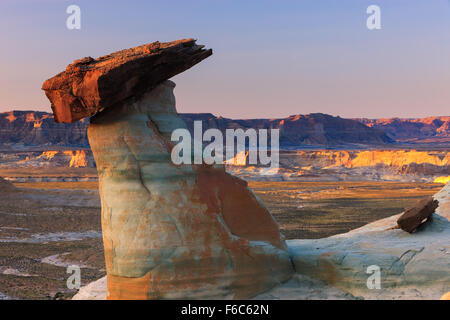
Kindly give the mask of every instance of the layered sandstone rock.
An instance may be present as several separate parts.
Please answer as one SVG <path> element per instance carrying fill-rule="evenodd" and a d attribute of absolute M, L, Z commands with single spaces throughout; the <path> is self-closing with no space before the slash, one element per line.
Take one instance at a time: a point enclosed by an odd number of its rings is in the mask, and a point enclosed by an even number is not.
<path fill-rule="evenodd" d="M 197 45 L 194 39 L 184 39 L 166 43 L 156 42 L 120 51 L 95 59 L 88 57 L 78 60 L 68 66 L 65 71 L 44 82 L 42 88 L 51 102 L 56 121 L 70 123 L 95 114 L 100 111 L 116 105 L 121 105 L 127 99 L 137 99 L 163 81 L 183 72 L 212 54 L 212 49 L 205 50 L 202 45 Z"/>
<path fill-rule="evenodd" d="M 246 182 L 226 173 L 222 167 L 195 166 L 187 165 L 175 166 L 170 159 L 171 147 L 170 134 L 174 129 L 186 127 L 176 113 L 172 82 L 167 81 L 146 94 L 138 101 L 117 107 L 110 111 L 101 113 L 92 118 L 88 134 L 98 169 L 102 207 L 102 223 L 108 279 L 109 299 L 204 298 L 248 298 L 265 291 L 279 283 L 288 280 L 292 272 L 292 267 L 276 223 L 267 210 L 247 187 Z"/>

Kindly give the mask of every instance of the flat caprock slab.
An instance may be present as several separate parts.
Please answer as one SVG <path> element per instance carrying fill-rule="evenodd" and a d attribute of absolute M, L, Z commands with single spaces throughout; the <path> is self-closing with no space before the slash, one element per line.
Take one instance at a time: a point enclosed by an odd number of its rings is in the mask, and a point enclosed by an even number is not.
<path fill-rule="evenodd" d="M 138 99 L 143 93 L 147 92 L 162 82 L 190 68 L 211 55 L 213 51 L 196 44 L 194 39 L 183 39 L 165 43 L 156 42 L 116 52 L 96 59 L 89 57 L 78 60 L 67 66 L 66 70 L 44 82 L 42 88 L 51 102 L 51 106 L 54 113 L 56 122 L 72 123 L 86 117 L 91 116 L 107 108 L 121 104 L 130 99 Z"/>

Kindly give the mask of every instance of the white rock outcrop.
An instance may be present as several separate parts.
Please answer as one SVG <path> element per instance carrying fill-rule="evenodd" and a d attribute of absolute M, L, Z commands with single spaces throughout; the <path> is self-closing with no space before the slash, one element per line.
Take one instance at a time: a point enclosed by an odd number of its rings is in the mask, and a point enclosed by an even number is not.
<path fill-rule="evenodd" d="M 369 299 L 438 299 L 450 290 L 450 187 L 448 183 L 434 198 L 439 201 L 439 206 L 432 217 L 432 222 L 424 224 L 415 233 L 410 234 L 400 229 L 394 229 L 398 215 L 383 219 L 346 233 L 323 239 L 313 240 L 288 240 L 289 251 L 297 272 L 321 280 L 330 285 L 343 289 L 353 295 Z M 379 267 L 381 289 L 369 289 L 367 285 L 368 278 L 374 273 L 367 270 L 371 266 Z"/>

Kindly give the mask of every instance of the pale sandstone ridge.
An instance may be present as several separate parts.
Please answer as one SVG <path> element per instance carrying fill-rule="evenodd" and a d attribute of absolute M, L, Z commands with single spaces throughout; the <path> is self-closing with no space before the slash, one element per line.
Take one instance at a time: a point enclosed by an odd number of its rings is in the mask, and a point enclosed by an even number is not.
<path fill-rule="evenodd" d="M 438 299 L 450 290 L 450 184 L 447 184 L 442 190 L 432 197 L 440 203 L 432 217 L 432 222 L 423 224 L 412 234 L 396 228 L 397 220 L 400 215 L 394 216 L 371 223 L 365 226 L 347 233 L 317 240 L 294 240 L 288 241 L 289 250 L 297 272 L 323 281 L 328 284 L 342 289 L 356 296 L 361 296 L 368 299 Z M 381 289 L 368 289 L 367 280 L 372 274 L 367 272 L 367 268 L 374 265 L 380 267 L 381 277 Z"/>
<path fill-rule="evenodd" d="M 212 54 L 212 50 L 203 49 L 204 46 L 196 44 L 194 39 L 184 39 L 165 43 L 156 42 L 116 52 L 96 59 L 89 57 L 74 61 L 74 63 L 67 66 L 66 70 L 44 82 L 42 88 L 51 102 L 56 121 L 70 123 L 95 114 L 104 109 L 124 103 L 128 99 L 139 99 L 141 95 L 155 87 L 162 82 L 190 68 Z"/>
<path fill-rule="evenodd" d="M 122 51 L 96 60 L 85 59 L 68 67 L 65 72 L 47 81 L 43 86 L 53 106 L 56 120 L 69 122 L 93 114 L 88 131 L 88 136 L 97 167 L 102 208 L 102 226 L 107 274 L 108 299 L 172 299 L 195 298 L 250 298 L 290 279 L 293 273 L 293 268 L 277 224 L 266 208 L 248 188 L 246 182 L 226 173 L 223 166 L 173 165 L 170 154 L 173 145 L 170 139 L 172 130 L 187 127 L 175 111 L 174 82 L 161 80 L 184 70 L 210 55 L 211 51 L 202 49 L 192 39 L 166 44 L 152 44 Z"/>

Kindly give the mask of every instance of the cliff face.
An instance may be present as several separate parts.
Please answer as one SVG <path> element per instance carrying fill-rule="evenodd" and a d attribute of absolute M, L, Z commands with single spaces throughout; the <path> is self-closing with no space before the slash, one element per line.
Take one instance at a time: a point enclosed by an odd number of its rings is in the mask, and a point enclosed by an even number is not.
<path fill-rule="evenodd" d="M 232 129 L 241 128 L 245 130 L 249 128 L 260 129 L 280 129 L 280 145 L 284 147 L 291 147 L 305 145 L 335 146 L 353 144 L 381 145 L 395 142 L 382 131 L 374 128 L 371 128 L 355 120 L 341 118 L 319 113 L 304 115 L 294 115 L 286 118 L 274 119 L 259 119 L 237 120 L 219 117 L 209 114 L 181 114 L 182 118 L 187 124 L 188 128 L 192 131 L 194 121 L 199 120 L 203 120 L 203 129 L 216 128 L 223 132 L 227 129 Z"/>
<path fill-rule="evenodd" d="M 309 165 L 320 166 L 323 168 L 340 167 L 350 168 L 383 166 L 399 168 L 413 164 L 427 164 L 442 167 L 450 165 L 450 153 L 443 151 L 433 151 L 401 150 L 346 151 L 331 151 L 325 150 L 323 151 L 301 151 L 297 152 L 298 157 L 304 161 Z"/>
<path fill-rule="evenodd" d="M 399 142 L 439 142 L 450 141 L 450 116 L 445 116 L 443 117 L 431 117 L 415 119 L 401 119 L 397 118 L 387 119 L 359 119 L 357 120 L 372 128 L 375 128 L 383 131 L 391 138 Z"/>
<path fill-rule="evenodd" d="M 278 173 L 270 179 L 281 180 L 301 181 L 312 180 L 360 180 L 379 181 L 383 180 L 436 182 L 445 181 L 446 177 L 450 176 L 450 152 L 444 151 L 393 150 L 342 150 L 338 151 L 328 150 L 319 150 L 315 151 L 289 151 L 280 153 L 280 168 Z M 247 180 L 265 180 L 269 178 L 261 176 L 257 167 L 248 166 L 244 155 L 244 159 L 234 159 L 239 161 L 229 162 L 226 170 Z"/>
<path fill-rule="evenodd" d="M 48 150 L 46 151 L 32 151 L 10 152 L 0 153 L 0 168 L 47 167 L 72 167 L 74 168 L 95 167 L 95 163 L 91 150 Z"/>
<path fill-rule="evenodd" d="M 13 111 L 5 113 L 0 113 L 0 143 L 4 149 L 7 146 L 64 146 L 89 147 L 86 131 L 89 123 L 88 119 L 84 119 L 78 122 L 71 124 L 65 124 L 55 123 L 52 114 L 44 112 L 30 111 Z"/>
<path fill-rule="evenodd" d="M 280 147 L 286 147 L 305 146 L 306 145 L 335 147 L 353 145 L 384 145 L 399 142 L 422 143 L 435 143 L 450 142 L 450 117 L 443 117 L 416 119 L 345 119 L 324 114 L 297 115 L 278 119 L 255 119 L 239 120 L 217 117 L 210 113 L 198 114 L 185 113 L 179 115 L 186 123 L 189 130 L 193 131 L 193 122 L 199 120 L 203 121 L 203 129 L 217 128 L 223 132 L 227 129 L 247 128 L 261 129 L 280 128 Z M 0 143 L 4 146 L 45 146 L 89 147 L 86 131 L 89 124 L 88 118 L 69 124 L 53 122 L 54 117 L 51 113 L 31 111 L 12 111 L 0 114 Z"/>

